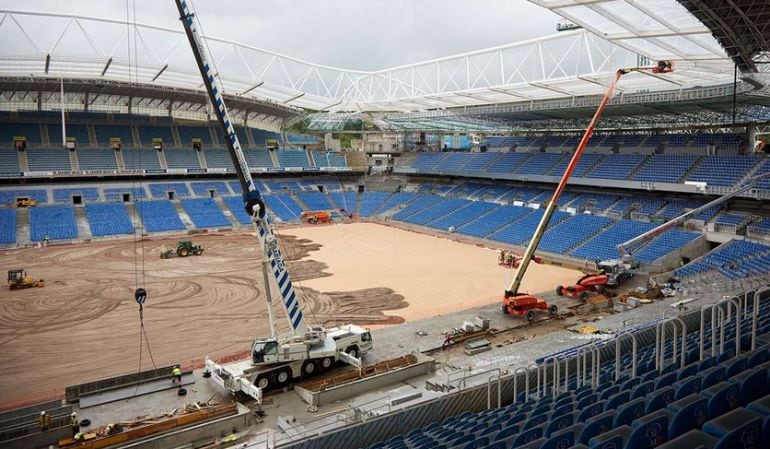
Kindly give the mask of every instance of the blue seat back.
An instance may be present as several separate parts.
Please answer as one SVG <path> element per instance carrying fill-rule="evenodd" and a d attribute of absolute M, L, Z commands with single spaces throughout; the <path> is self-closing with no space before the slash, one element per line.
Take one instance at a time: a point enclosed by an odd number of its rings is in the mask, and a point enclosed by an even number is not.
<path fill-rule="evenodd" d="M 655 388 L 658 389 L 667 386 L 672 385 L 677 379 L 677 372 L 671 372 L 673 373 L 664 374 L 658 377 L 655 382 Z"/>
<path fill-rule="evenodd" d="M 624 425 L 629 424 L 634 420 L 644 415 L 646 404 L 644 398 L 637 398 L 639 399 L 632 400 L 618 407 L 614 422 L 614 426 L 617 427 Z"/>
<path fill-rule="evenodd" d="M 636 420 L 632 424 L 632 431 L 626 444 L 625 449 L 652 449 L 668 441 L 668 433 L 669 423 L 672 416 L 672 413 L 665 409 L 661 409 Z"/>
<path fill-rule="evenodd" d="M 607 404 L 605 408 L 606 410 L 617 409 L 620 405 L 625 403 L 629 401 L 630 397 L 630 391 L 621 391 L 608 399 Z"/>
<path fill-rule="evenodd" d="M 708 433 L 719 438 L 719 441 L 715 449 L 760 449 L 763 445 L 763 440 L 762 431 L 763 421 L 761 416 L 744 408 L 738 408 L 723 415 L 704 424 L 703 430 Z"/>
<path fill-rule="evenodd" d="M 549 437 L 554 433 L 573 425 L 575 421 L 575 417 L 576 413 L 566 413 L 554 418 L 551 418 L 550 422 L 546 426 L 544 436 Z"/>
<path fill-rule="evenodd" d="M 707 389 L 701 391 L 701 394 L 708 398 L 707 418 L 711 419 L 726 413 L 731 410 L 739 406 L 739 392 L 738 385 L 722 382 Z"/>
<path fill-rule="evenodd" d="M 594 417 L 604 412 L 606 405 L 606 401 L 599 401 L 592 404 L 582 408 L 578 415 L 577 420 L 579 422 L 585 422 Z"/>
<path fill-rule="evenodd" d="M 655 385 L 653 381 L 648 381 L 641 383 L 636 386 L 632 389 L 630 398 L 634 399 L 642 397 L 645 397 L 650 394 L 655 390 Z"/>
<path fill-rule="evenodd" d="M 516 447 L 543 437 L 543 429 L 541 426 L 539 427 L 532 428 L 520 433 L 513 441 L 513 447 Z"/>
<path fill-rule="evenodd" d="M 594 437 L 589 440 L 589 447 L 592 449 L 616 449 L 624 447 L 631 433 L 631 427 L 628 425 L 624 425 Z"/>
<path fill-rule="evenodd" d="M 565 429 L 550 436 L 540 447 L 540 449 L 563 449 L 572 447 L 575 443 L 577 436 L 577 431 L 574 429 Z"/>
<path fill-rule="evenodd" d="M 698 376 L 691 376 L 685 379 L 674 382 L 673 386 L 675 390 L 675 399 L 681 399 L 692 394 L 699 392 L 701 388 L 701 378 Z"/>
<path fill-rule="evenodd" d="M 590 439 L 612 429 L 615 412 L 613 411 L 608 411 L 595 416 L 587 421 L 578 438 L 578 443 L 588 444 Z"/>
<path fill-rule="evenodd" d="M 656 390 L 649 395 L 647 401 L 646 413 L 650 413 L 656 410 L 667 407 L 671 403 L 674 401 L 675 392 L 673 387 L 669 386 Z"/>
<path fill-rule="evenodd" d="M 694 394 L 668 405 L 668 409 L 675 414 L 669 425 L 669 437 L 672 439 L 684 434 L 693 429 L 699 428 L 706 422 L 707 416 L 707 399 L 699 394 Z"/>
<path fill-rule="evenodd" d="M 725 371 L 724 367 L 718 366 L 720 367 L 711 367 L 707 369 L 700 373 L 701 378 L 702 376 L 701 388 L 708 388 L 726 380 Z"/>

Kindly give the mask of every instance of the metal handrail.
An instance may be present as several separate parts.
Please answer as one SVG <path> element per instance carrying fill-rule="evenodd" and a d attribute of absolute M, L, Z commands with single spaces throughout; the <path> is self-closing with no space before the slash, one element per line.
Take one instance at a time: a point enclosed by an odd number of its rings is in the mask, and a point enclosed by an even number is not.
<path fill-rule="evenodd" d="M 637 377 L 637 363 L 638 341 L 635 334 L 633 333 L 622 332 L 616 336 L 615 343 L 615 380 L 618 381 L 620 377 L 621 367 L 620 368 L 621 360 L 621 344 L 623 337 L 629 336 L 632 340 L 632 378 Z"/>

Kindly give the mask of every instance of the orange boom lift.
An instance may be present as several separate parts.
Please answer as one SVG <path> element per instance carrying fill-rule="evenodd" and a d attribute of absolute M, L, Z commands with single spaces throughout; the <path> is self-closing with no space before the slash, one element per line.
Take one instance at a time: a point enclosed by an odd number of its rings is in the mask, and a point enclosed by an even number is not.
<path fill-rule="evenodd" d="M 647 71 L 657 74 L 668 73 L 674 70 L 671 61 L 659 61 L 656 66 L 618 69 L 575 151 L 551 198 L 546 206 L 545 211 L 526 250 L 519 263 L 518 269 L 508 289 L 504 293 L 502 308 L 503 313 L 525 316 L 528 321 L 533 321 L 535 314 L 535 310 L 547 310 L 550 315 L 555 315 L 558 308 L 554 305 L 549 306 L 544 300 L 528 293 L 520 293 L 519 288 L 525 273 L 542 238 L 549 222 L 558 204 L 558 200 L 579 160 L 582 153 L 609 101 L 620 78 L 627 73 Z"/>

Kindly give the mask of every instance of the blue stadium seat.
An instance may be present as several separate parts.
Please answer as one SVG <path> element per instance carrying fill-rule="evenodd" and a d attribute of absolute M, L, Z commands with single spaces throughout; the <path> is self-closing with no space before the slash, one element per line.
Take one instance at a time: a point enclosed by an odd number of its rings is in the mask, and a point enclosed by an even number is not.
<path fill-rule="evenodd" d="M 68 205 L 57 205 L 53 206 L 40 206 L 31 208 L 29 212 L 30 228 L 30 239 L 33 241 L 41 241 L 47 236 L 52 240 L 59 240 L 74 239 L 78 237 L 78 232 L 73 207 Z"/>
<path fill-rule="evenodd" d="M 182 199 L 181 204 L 185 211 L 197 228 L 226 227 L 232 226 L 232 224 L 222 212 L 214 200 L 210 198 L 193 198 L 191 199 Z"/>
<path fill-rule="evenodd" d="M 85 205 L 85 212 L 90 228 L 92 236 L 96 237 L 101 236 L 129 234 L 133 234 L 135 230 L 133 225 L 130 219 L 126 208 L 123 203 L 89 203 Z"/>
<path fill-rule="evenodd" d="M 147 232 L 176 231 L 180 231 L 186 229 L 172 203 L 168 200 L 156 200 L 152 201 L 138 201 L 135 203 L 136 209 L 142 220 L 144 228 Z"/>
<path fill-rule="evenodd" d="M 11 244 L 16 243 L 16 218 L 17 216 L 15 208 L 10 208 L 0 207 L 0 244 Z"/>

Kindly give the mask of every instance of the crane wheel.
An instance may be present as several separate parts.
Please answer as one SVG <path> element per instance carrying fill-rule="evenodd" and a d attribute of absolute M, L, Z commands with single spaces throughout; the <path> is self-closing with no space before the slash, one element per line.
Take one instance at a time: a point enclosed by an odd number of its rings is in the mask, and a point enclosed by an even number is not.
<path fill-rule="evenodd" d="M 548 309 L 548 311 L 549 315 L 554 316 L 558 313 L 558 307 L 555 305 L 551 305 Z"/>
<path fill-rule="evenodd" d="M 272 387 L 272 382 L 268 374 L 265 374 L 258 376 L 256 384 L 259 389 L 266 390 Z"/>
<path fill-rule="evenodd" d="M 556 287 L 556 291 L 555 291 L 557 296 L 563 296 L 563 286 L 560 285 Z"/>
<path fill-rule="evenodd" d="M 580 301 L 585 303 L 587 300 L 589 296 L 588 292 L 582 292 L 579 296 Z"/>
<path fill-rule="evenodd" d="M 509 313 L 508 310 L 507 306 L 504 304 L 502 304 L 501 309 L 503 314 L 507 314 Z"/>
<path fill-rule="evenodd" d="M 528 312 L 527 310 L 525 317 L 528 322 L 532 322 L 533 321 L 535 317 L 535 313 L 533 310 L 529 310 Z"/>
<path fill-rule="evenodd" d="M 282 369 L 275 374 L 275 381 L 277 387 L 282 387 L 286 385 L 290 382 L 292 377 L 291 374 L 290 369 Z"/>
<path fill-rule="evenodd" d="M 306 360 L 303 364 L 301 369 L 303 377 L 309 377 L 315 374 L 316 372 L 316 366 L 315 362 L 311 360 Z"/>
<path fill-rule="evenodd" d="M 359 350 L 356 346 L 352 346 L 346 349 L 346 353 L 352 357 L 357 358 L 358 358 L 359 354 Z"/>
<path fill-rule="evenodd" d="M 332 367 L 334 360 L 332 357 L 327 357 L 322 359 L 320 363 L 322 370 L 326 370 Z"/>

